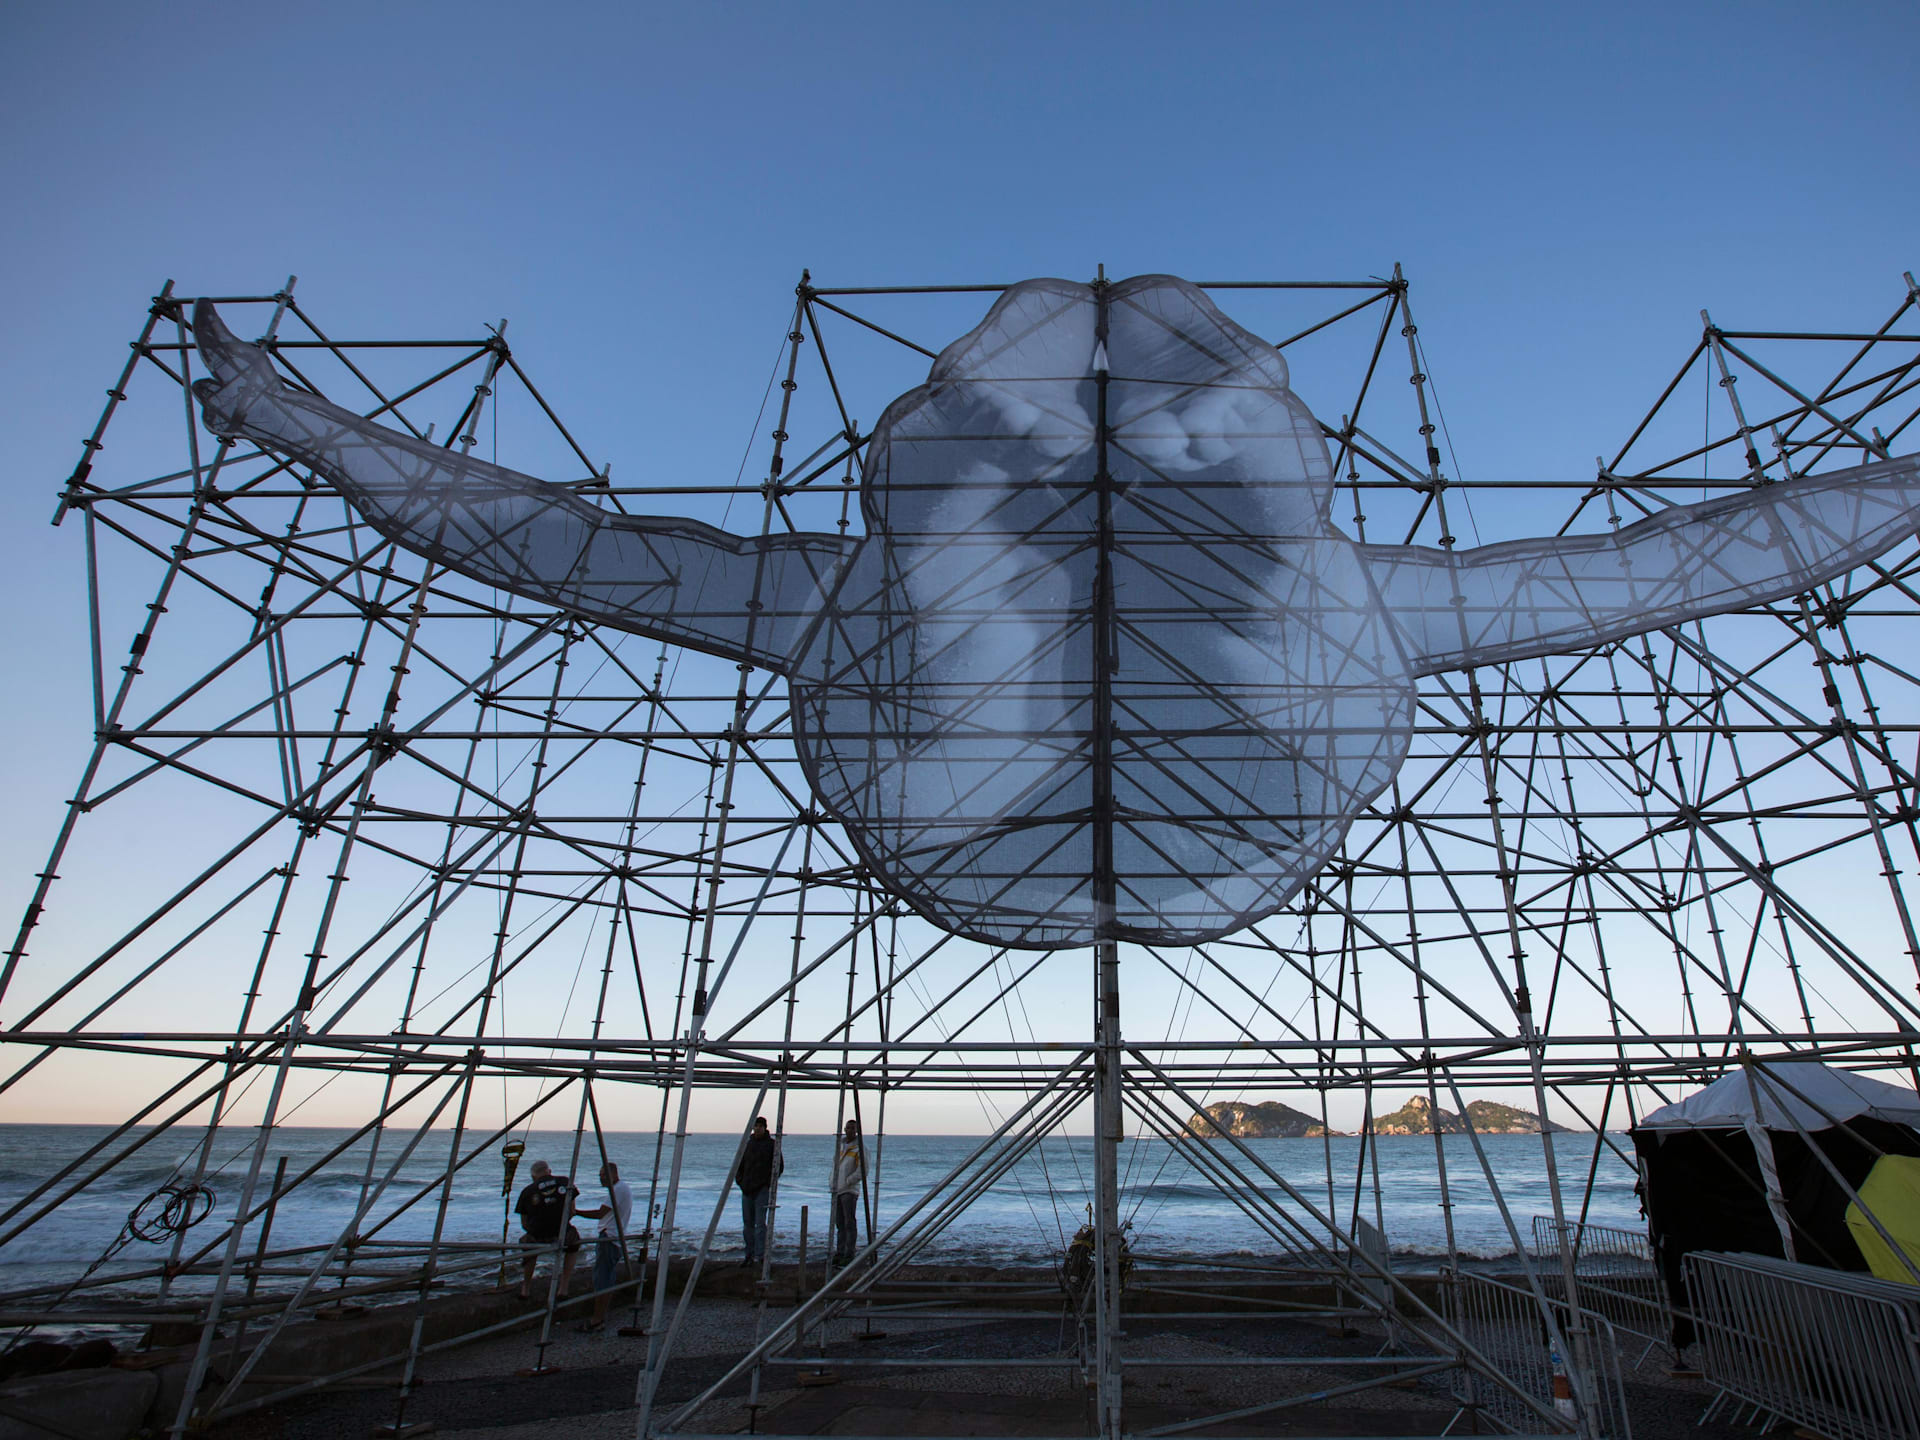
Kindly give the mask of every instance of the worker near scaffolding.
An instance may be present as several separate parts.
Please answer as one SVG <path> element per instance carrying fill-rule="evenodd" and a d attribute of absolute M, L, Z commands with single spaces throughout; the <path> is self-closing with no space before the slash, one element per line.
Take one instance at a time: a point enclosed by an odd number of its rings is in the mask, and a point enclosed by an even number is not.
<path fill-rule="evenodd" d="M 558 1294 L 566 1295 L 580 1247 L 579 1231 L 568 1221 L 579 1193 L 568 1177 L 553 1175 L 547 1162 L 537 1159 L 530 1167 L 531 1180 L 519 1196 L 514 1209 L 522 1224 L 523 1278 L 519 1292 L 521 1299 L 527 1299 L 540 1252 L 560 1241 L 563 1259 Z"/>
<path fill-rule="evenodd" d="M 778 1145 L 763 1115 L 754 1119 L 748 1138 L 743 1147 L 737 1171 L 737 1183 L 741 1192 L 744 1243 L 743 1266 L 751 1266 L 763 1260 L 767 1253 L 768 1217 L 773 1181 L 782 1173 L 783 1163 Z"/>
<path fill-rule="evenodd" d="M 598 1220 L 598 1226 L 593 1273 L 594 1305 L 592 1318 L 578 1327 L 583 1332 L 599 1331 L 604 1326 L 610 1306 L 612 1291 L 624 1253 L 626 1236 L 632 1210 L 632 1193 L 628 1182 L 621 1179 L 617 1165 L 608 1160 L 600 1167 L 599 1178 L 607 1193 L 607 1201 L 595 1209 L 575 1211 L 580 1218 Z"/>
<path fill-rule="evenodd" d="M 837 1267 L 850 1263 L 858 1246 L 859 1199 L 865 1182 L 864 1148 L 859 1122 L 849 1118 L 835 1160 L 832 1182 L 832 1206 L 834 1241 L 833 1262 Z"/>

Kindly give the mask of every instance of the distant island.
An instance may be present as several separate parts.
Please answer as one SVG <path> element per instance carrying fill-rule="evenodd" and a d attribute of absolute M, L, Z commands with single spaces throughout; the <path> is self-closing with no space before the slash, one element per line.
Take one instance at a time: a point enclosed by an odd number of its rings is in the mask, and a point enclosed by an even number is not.
<path fill-rule="evenodd" d="M 1459 1114 L 1431 1107 L 1427 1097 L 1416 1095 L 1395 1112 L 1376 1117 L 1373 1128 L 1378 1135 L 1424 1135 L 1433 1133 L 1436 1127 L 1443 1134 L 1464 1133 L 1469 1127 Z M 1473 1100 L 1466 1105 L 1466 1115 L 1475 1131 L 1484 1134 L 1539 1134 L 1543 1129 L 1548 1133 L 1570 1133 L 1569 1128 L 1550 1121 L 1544 1121 L 1535 1113 L 1488 1100 Z"/>
<path fill-rule="evenodd" d="M 1342 1134 L 1323 1125 L 1318 1119 L 1281 1103 L 1272 1101 L 1252 1104 L 1236 1101 L 1222 1101 L 1209 1105 L 1188 1119 L 1188 1129 L 1202 1137 L 1223 1134 L 1238 1138 L 1302 1138 Z"/>
<path fill-rule="evenodd" d="M 1309 1114 L 1275 1101 L 1252 1104 L 1239 1101 L 1220 1101 L 1189 1117 L 1188 1129 L 1202 1138 L 1223 1135 L 1244 1139 L 1303 1138 L 1344 1135 Z M 1437 1128 L 1443 1134 L 1464 1133 L 1468 1127 L 1459 1114 L 1442 1109 L 1433 1112 L 1426 1097 L 1415 1095 L 1399 1109 L 1374 1119 L 1373 1132 L 1379 1136 L 1428 1135 Z M 1540 1117 L 1532 1112 L 1488 1100 L 1469 1101 L 1465 1112 L 1475 1131 L 1482 1134 L 1539 1134 L 1544 1128 Z M 1570 1128 L 1547 1120 L 1544 1126 L 1547 1133 L 1570 1133 Z"/>

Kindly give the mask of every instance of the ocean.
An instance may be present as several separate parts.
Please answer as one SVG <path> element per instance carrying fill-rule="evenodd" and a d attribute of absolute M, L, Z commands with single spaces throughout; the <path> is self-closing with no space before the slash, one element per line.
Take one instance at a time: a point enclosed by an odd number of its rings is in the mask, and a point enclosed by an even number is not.
<path fill-rule="evenodd" d="M 1091 1140 L 1051 1138 L 954 1222 L 924 1253 L 930 1263 L 1053 1264 L 1086 1216 L 1091 1197 Z M 1148 1137 L 1122 1143 L 1122 1216 L 1136 1252 L 1176 1257 L 1273 1256 L 1276 1245 L 1184 1159 L 1185 1147 Z M 113 1249 L 134 1206 L 191 1160 L 199 1135 L 184 1128 L 158 1140 L 0 1248 L 0 1291 L 71 1279 Z M 1361 1187 L 1359 1215 L 1382 1226 L 1393 1251 L 1408 1258 L 1444 1255 L 1445 1237 L 1434 1145 L 1430 1137 L 1383 1137 L 1377 1142 L 1379 1197 L 1370 1172 Z M 279 1206 L 273 1222 L 273 1249 L 327 1242 L 347 1225 L 359 1204 L 368 1148 L 364 1141 L 349 1148 Z M 878 1180 L 877 1219 L 883 1227 L 964 1158 L 979 1141 L 965 1136 L 890 1135 L 868 1155 Z M 1333 1193 L 1329 1201 L 1326 1149 L 1317 1138 L 1247 1142 L 1263 1162 L 1344 1223 L 1353 1212 L 1360 1140 L 1342 1136 L 1331 1141 Z M 775 1260 L 792 1259 L 802 1206 L 809 1209 L 810 1257 L 822 1254 L 832 1142 L 827 1135 L 789 1135 L 775 1227 Z M 107 1127 L 72 1125 L 0 1125 L 0 1211 L 107 1134 Z M 1469 1137 L 1453 1135 L 1444 1142 L 1458 1245 L 1464 1254 L 1492 1261 L 1514 1249 Z M 401 1167 L 361 1232 L 418 1191 L 426 1196 L 380 1229 L 380 1238 L 420 1241 L 430 1236 L 452 1132 L 433 1132 Z M 737 1141 L 732 1134 L 689 1135 L 675 1225 L 675 1253 L 689 1252 L 709 1223 Z M 1531 1217 L 1551 1212 L 1541 1138 L 1496 1134 L 1481 1139 L 1522 1240 L 1531 1244 Z M 448 1240 L 499 1240 L 511 1197 L 502 1196 L 502 1164 L 496 1147 L 457 1175 L 447 1209 Z M 239 1199 L 255 1134 L 249 1129 L 219 1135 L 207 1183 L 216 1195 L 210 1216 L 188 1233 L 188 1253 L 215 1238 Z M 673 1141 L 669 1135 L 654 1187 L 656 1136 L 650 1133 L 609 1133 L 608 1154 L 634 1189 L 636 1231 L 652 1198 L 657 1228 Z M 1602 1147 L 1585 1218 L 1635 1230 L 1643 1229 L 1630 1166 Z M 282 1154 L 292 1177 L 336 1147 L 350 1131 L 289 1127 L 274 1133 L 262 1174 L 262 1192 Z M 1569 1217 L 1578 1219 L 1597 1140 L 1591 1133 L 1552 1137 Z M 536 1157 L 565 1173 L 573 1160 L 573 1134 L 533 1131 L 513 1187 L 517 1191 Z M 123 1272 L 165 1260 L 168 1247 L 133 1240 L 112 1253 L 101 1273 Z M 576 1164 L 584 1207 L 599 1204 L 598 1155 L 589 1133 Z M 740 1210 L 734 1191 L 720 1211 L 716 1254 L 739 1256 Z M 375 1160 L 377 1182 L 405 1139 L 388 1136 Z"/>

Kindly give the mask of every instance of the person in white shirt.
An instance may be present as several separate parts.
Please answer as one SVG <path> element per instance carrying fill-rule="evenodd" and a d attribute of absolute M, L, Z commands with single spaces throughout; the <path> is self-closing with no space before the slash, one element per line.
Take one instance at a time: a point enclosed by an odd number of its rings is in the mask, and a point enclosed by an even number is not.
<path fill-rule="evenodd" d="M 864 1150 L 859 1123 L 848 1119 L 835 1162 L 832 1181 L 832 1210 L 834 1239 L 833 1264 L 843 1266 L 851 1261 L 858 1246 L 858 1223 L 859 1201 L 865 1177 Z"/>
<path fill-rule="evenodd" d="M 593 1276 L 595 1297 L 593 1317 L 579 1328 L 586 1332 L 599 1331 L 605 1324 L 611 1300 L 611 1292 L 624 1251 L 624 1241 L 631 1216 L 632 1196 L 630 1186 L 620 1178 L 617 1165 L 608 1161 L 601 1166 L 599 1180 L 607 1188 L 608 1200 L 596 1209 L 576 1212 L 582 1217 L 599 1220 Z"/>

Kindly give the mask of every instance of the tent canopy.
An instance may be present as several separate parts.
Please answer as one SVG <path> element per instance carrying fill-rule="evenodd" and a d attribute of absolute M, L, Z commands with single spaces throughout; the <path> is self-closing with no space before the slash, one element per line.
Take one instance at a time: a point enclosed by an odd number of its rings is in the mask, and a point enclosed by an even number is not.
<path fill-rule="evenodd" d="M 1793 1131 L 1797 1126 L 1812 1133 L 1863 1116 L 1920 1129 L 1920 1097 L 1911 1090 L 1808 1061 L 1776 1062 L 1755 1062 L 1750 1083 L 1747 1072 L 1737 1069 L 1685 1099 L 1647 1114 L 1635 1130 L 1671 1131 L 1743 1129 L 1754 1123 L 1769 1131 Z"/>
<path fill-rule="evenodd" d="M 1684 1262 L 1695 1251 L 1750 1251 L 1848 1271 L 1868 1270 L 1871 1260 L 1847 1222 L 1850 1201 L 1885 1156 L 1920 1157 L 1920 1097 L 1912 1090 L 1808 1061 L 1748 1061 L 1697 1093 L 1645 1116 L 1632 1131 L 1645 1185 L 1644 1201 L 1660 1272 L 1675 1309 L 1674 1346 L 1683 1348 L 1695 1340 Z"/>

